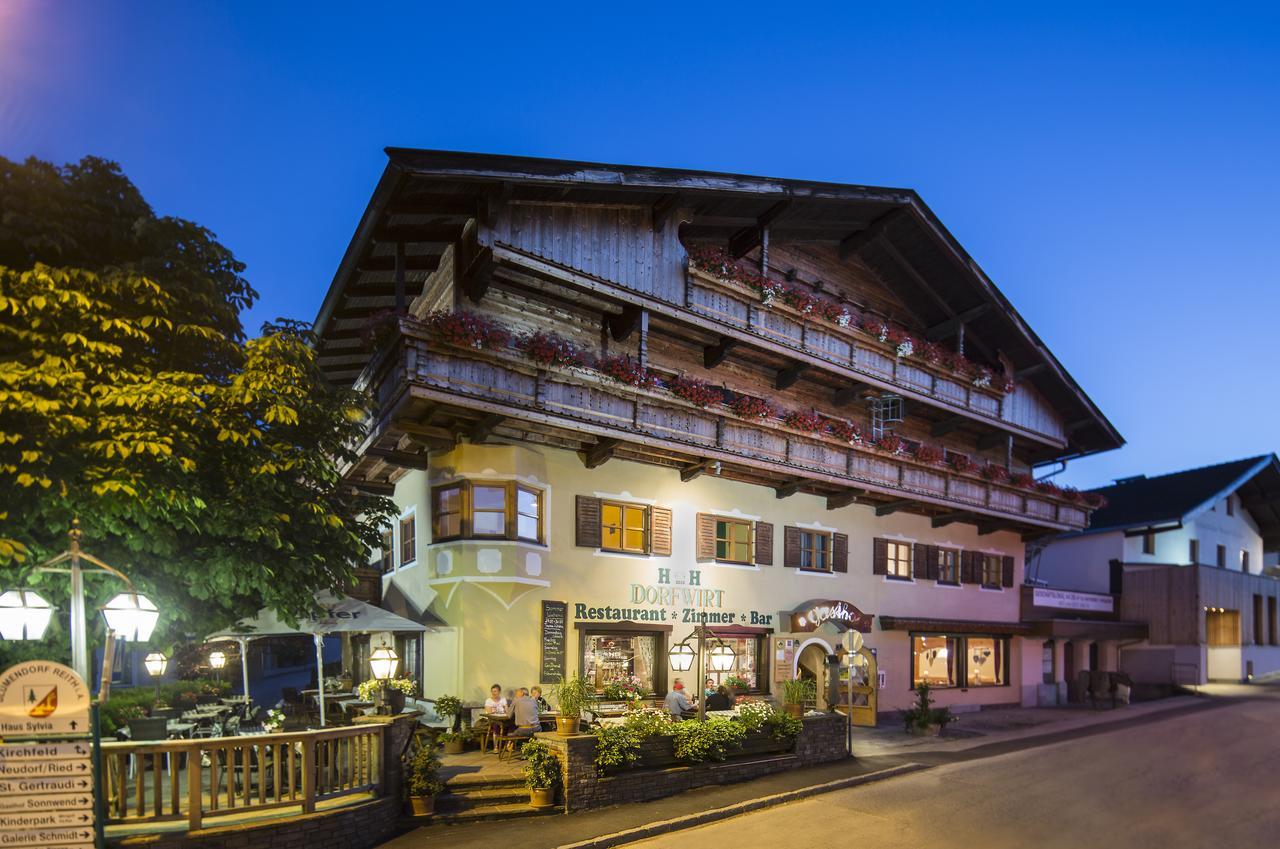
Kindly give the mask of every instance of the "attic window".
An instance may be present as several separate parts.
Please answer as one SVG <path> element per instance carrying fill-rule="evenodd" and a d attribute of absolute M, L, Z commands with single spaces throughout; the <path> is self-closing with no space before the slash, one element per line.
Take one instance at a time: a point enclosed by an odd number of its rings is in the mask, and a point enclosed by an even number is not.
<path fill-rule="evenodd" d="M 901 396 L 887 394 L 868 399 L 868 403 L 871 421 L 872 439 L 876 440 L 894 432 L 894 425 L 902 422 L 904 418 L 904 404 Z"/>
<path fill-rule="evenodd" d="M 1226 511 L 1228 516 L 1234 516 L 1234 496 L 1228 495 L 1226 499 Z"/>

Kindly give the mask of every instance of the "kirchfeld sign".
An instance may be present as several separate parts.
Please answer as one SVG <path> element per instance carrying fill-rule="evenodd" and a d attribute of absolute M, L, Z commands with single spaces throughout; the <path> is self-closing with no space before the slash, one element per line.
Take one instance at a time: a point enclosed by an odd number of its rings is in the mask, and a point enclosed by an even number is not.
<path fill-rule="evenodd" d="M 856 630 L 863 633 L 870 633 L 872 629 L 872 616 L 862 612 L 853 604 L 844 600 L 818 599 L 807 602 L 796 608 L 791 614 L 791 632 L 812 632 L 828 621 L 841 630 Z"/>

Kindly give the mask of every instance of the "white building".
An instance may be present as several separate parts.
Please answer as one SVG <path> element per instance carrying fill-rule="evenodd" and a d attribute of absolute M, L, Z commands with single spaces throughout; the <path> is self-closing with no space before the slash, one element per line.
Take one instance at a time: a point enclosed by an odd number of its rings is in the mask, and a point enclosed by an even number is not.
<path fill-rule="evenodd" d="M 1181 684 L 1245 680 L 1280 672 L 1280 634 L 1277 623 L 1280 582 L 1264 568 L 1280 547 L 1280 464 L 1275 455 L 1266 455 L 1149 478 L 1140 474 L 1095 491 L 1107 499 L 1107 506 L 1095 512 L 1090 529 L 1061 535 L 1027 562 L 1030 581 L 1051 588 L 1115 596 L 1120 619 L 1143 623 L 1149 628 L 1146 640 L 1118 645 L 1117 667 L 1144 684 Z M 1100 662 L 1095 650 L 1073 656 L 1077 672 Z"/>

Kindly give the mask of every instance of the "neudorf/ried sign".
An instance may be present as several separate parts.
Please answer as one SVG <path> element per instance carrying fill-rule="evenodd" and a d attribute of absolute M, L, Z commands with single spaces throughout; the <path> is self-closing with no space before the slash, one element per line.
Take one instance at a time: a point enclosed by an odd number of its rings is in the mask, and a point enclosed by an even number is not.
<path fill-rule="evenodd" d="M 87 735 L 91 732 L 89 724 L 90 694 L 84 682 L 74 670 L 61 664 L 47 661 L 29 661 L 9 667 L 0 677 L 0 737 L 59 737 Z"/>
<path fill-rule="evenodd" d="M 791 632 L 812 632 L 829 621 L 840 630 L 856 630 L 863 633 L 870 633 L 872 629 L 872 616 L 864 613 L 851 603 L 843 600 L 820 599 L 810 601 L 796 608 L 791 614 Z"/>

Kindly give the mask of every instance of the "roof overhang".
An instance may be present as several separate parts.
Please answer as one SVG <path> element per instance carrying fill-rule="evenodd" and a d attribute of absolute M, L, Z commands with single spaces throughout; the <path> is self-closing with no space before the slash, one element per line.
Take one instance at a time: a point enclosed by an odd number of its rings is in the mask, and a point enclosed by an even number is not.
<path fill-rule="evenodd" d="M 1146 639 L 1148 635 L 1148 627 L 1146 623 L 1109 620 L 1056 618 L 1036 621 L 1029 623 L 1033 634 L 1047 638 L 1102 640 L 1137 640 Z"/>
<path fill-rule="evenodd" d="M 903 617 L 879 615 L 878 621 L 882 630 L 889 631 L 905 631 L 965 635 L 1026 635 L 1032 633 L 1032 627 L 1029 623 L 941 619 L 925 617 Z"/>

